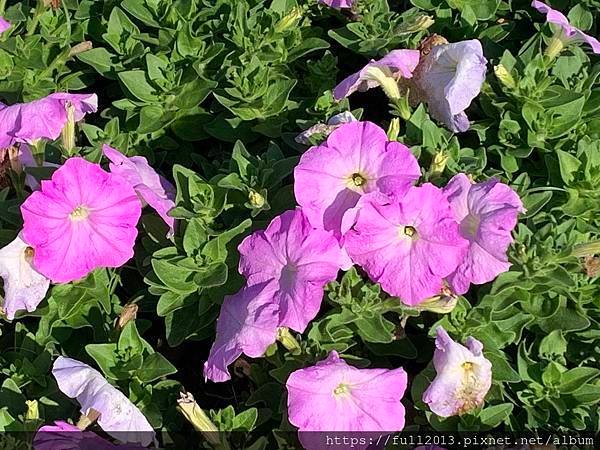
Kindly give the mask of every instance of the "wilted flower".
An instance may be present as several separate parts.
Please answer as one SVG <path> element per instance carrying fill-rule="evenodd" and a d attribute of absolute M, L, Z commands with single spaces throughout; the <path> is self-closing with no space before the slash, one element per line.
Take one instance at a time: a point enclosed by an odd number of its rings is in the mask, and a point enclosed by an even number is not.
<path fill-rule="evenodd" d="M 444 191 L 451 205 L 455 219 L 460 223 L 460 230 L 461 236 L 469 241 L 469 248 L 467 254 L 454 273 L 447 278 L 453 290 L 458 294 L 464 294 L 468 290 L 470 283 L 481 284 L 491 281 L 500 274 L 508 270 L 510 266 L 506 252 L 513 240 L 511 234 L 516 225 L 519 212 L 525 212 L 518 194 L 506 185 L 493 178 L 485 182 L 473 184 L 465 174 L 458 174 L 450 180 Z"/>
<path fill-rule="evenodd" d="M 443 123 L 451 130 L 455 132 L 463 132 L 469 129 L 470 123 L 464 111 L 468 108 L 474 98 L 478 96 L 485 78 L 487 61 L 484 57 L 481 43 L 477 40 L 468 40 L 455 43 L 438 45 L 434 46 L 428 54 L 423 56 L 413 78 L 416 98 L 427 103 L 432 117 Z"/>
<path fill-rule="evenodd" d="M 356 0 L 319 0 L 319 3 L 324 4 L 335 9 L 343 9 L 352 8 Z"/>
<path fill-rule="evenodd" d="M 350 267 L 351 263 L 335 238 L 330 232 L 313 228 L 301 209 L 287 211 L 273 219 L 266 230 L 256 232 L 245 239 L 239 246 L 240 258 L 239 268 L 249 285 L 268 282 L 272 301 L 278 306 L 279 318 L 279 326 L 287 327 L 302 333 L 307 325 L 317 314 L 322 301 L 324 285 L 335 279 L 340 269 Z"/>
<path fill-rule="evenodd" d="M 11 23 L 4 18 L 5 17 L 0 17 L 0 33 L 2 33 L 9 29 L 11 27 Z"/>
<path fill-rule="evenodd" d="M 81 158 L 70 158 L 53 174 L 52 179 L 43 181 L 41 188 L 26 199 L 21 208 L 24 223 L 23 238 L 34 250 L 33 264 L 38 271 L 56 283 L 65 283 L 79 279 L 98 267 L 119 267 L 133 256 L 133 248 L 137 234 L 136 226 L 141 214 L 141 205 L 132 187 L 122 178 L 104 171 L 98 164 L 91 163 Z"/>
<path fill-rule="evenodd" d="M 116 439 L 128 443 L 139 443 L 146 446 L 154 441 L 154 432 L 152 427 L 140 411 L 123 393 L 113 386 L 97 371 L 84 363 L 70 358 L 59 356 L 54 363 L 52 373 L 56 380 L 59 388 L 64 394 L 71 398 L 75 398 L 81 406 L 81 414 L 87 414 L 92 410 L 97 411 L 99 415 L 97 422 L 104 431 Z"/>
<path fill-rule="evenodd" d="M 225 297 L 217 324 L 216 337 L 208 358 L 204 365 L 204 377 L 215 382 L 228 381 L 231 377 L 227 367 L 243 353 L 250 357 L 259 357 L 264 354 L 268 346 L 276 341 L 279 318 L 279 312 L 278 305 L 272 301 L 274 292 L 270 283 L 261 283 L 245 287 L 234 295 Z"/>
<path fill-rule="evenodd" d="M 33 143 L 42 138 L 53 140 L 58 138 L 68 121 L 68 104 L 72 107 L 73 121 L 80 121 L 86 114 L 97 111 L 97 96 L 93 94 L 79 94 L 55 93 L 43 98 L 26 103 L 21 103 L 8 106 L 0 103 L 0 148 L 7 148 L 18 142 Z"/>
<path fill-rule="evenodd" d="M 405 409 L 401 402 L 407 385 L 407 376 L 404 369 L 359 369 L 348 364 L 333 350 L 327 358 L 313 366 L 291 372 L 286 384 L 288 395 L 288 418 L 293 425 L 299 428 L 299 437 L 305 448 L 324 448 L 310 444 L 312 433 L 302 433 L 320 431 L 363 432 L 367 431 L 388 432 L 402 431 L 405 423 Z"/>
<path fill-rule="evenodd" d="M 441 417 L 447 417 L 466 413 L 482 405 L 485 397 L 491 386 L 492 376 L 492 365 L 482 354 L 483 344 L 470 336 L 466 342 L 466 347 L 452 340 L 442 327 L 437 327 L 436 347 L 433 362 L 437 375 L 431 384 L 423 394 L 423 401 L 428 404 L 432 412 Z"/>
<path fill-rule="evenodd" d="M 345 123 L 358 121 L 350 111 L 346 111 L 333 116 L 328 120 L 327 124 L 322 123 L 318 123 L 301 133 L 295 138 L 295 142 L 306 145 L 310 145 L 312 136 L 317 135 L 322 135 L 326 138 L 328 136 L 335 130 Z"/>
<path fill-rule="evenodd" d="M 22 310 L 33 312 L 44 298 L 49 288 L 50 281 L 36 270 L 32 264 L 34 250 L 19 235 L 15 240 L 0 250 L 0 276 L 4 281 L 4 299 L 2 307 L 8 319 L 13 320 L 16 312 Z"/>
<path fill-rule="evenodd" d="M 593 53 L 600 54 L 600 42 L 595 38 L 583 32 L 570 24 L 569 20 L 559 11 L 553 9 L 541 1 L 534 0 L 531 5 L 541 13 L 546 15 L 547 22 L 560 26 L 561 33 L 556 35 L 547 51 L 548 56 L 552 58 L 558 55 L 564 46 L 572 43 L 585 42 L 591 46 Z"/>
<path fill-rule="evenodd" d="M 131 185 L 142 201 L 154 209 L 169 227 L 171 236 L 174 232 L 175 219 L 169 216 L 168 212 L 175 207 L 175 200 L 176 190 L 172 184 L 163 177 L 158 174 L 149 164 L 146 158 L 141 156 L 126 157 L 117 150 L 107 145 L 103 145 L 103 154 L 112 162 L 109 166 L 111 172 L 122 177 Z"/>
<path fill-rule="evenodd" d="M 406 305 L 417 305 L 427 298 L 440 294 L 443 287 L 443 279 L 455 271 L 465 254 L 468 242 L 460 236 L 458 225 L 442 190 L 428 183 L 420 187 L 411 187 L 407 193 L 397 201 L 382 205 L 377 199 L 365 202 L 358 213 L 356 223 L 346 235 L 344 245 L 353 261 L 361 266 L 374 281 L 378 282 L 387 293 L 399 297 Z"/>
<path fill-rule="evenodd" d="M 339 101 L 349 96 L 357 90 L 362 92 L 375 87 L 380 86 L 384 89 L 386 95 L 392 99 L 398 99 L 401 95 L 398 85 L 398 79 L 403 78 L 408 79 L 412 77 L 413 73 L 419 62 L 420 55 L 418 50 L 409 50 L 403 49 L 392 51 L 379 60 L 372 60 L 358 72 L 348 77 L 336 86 L 333 92 L 335 99 Z"/>
<path fill-rule="evenodd" d="M 344 216 L 348 210 L 355 207 L 362 195 L 372 192 L 380 192 L 390 195 L 401 195 L 420 177 L 420 170 L 417 160 L 406 146 L 398 142 L 389 142 L 384 130 L 370 122 L 353 122 L 343 125 L 332 133 L 324 144 L 311 148 L 303 154 L 294 172 L 295 183 L 294 188 L 296 199 L 313 226 L 334 232 L 338 237 L 347 230 L 343 223 Z"/>

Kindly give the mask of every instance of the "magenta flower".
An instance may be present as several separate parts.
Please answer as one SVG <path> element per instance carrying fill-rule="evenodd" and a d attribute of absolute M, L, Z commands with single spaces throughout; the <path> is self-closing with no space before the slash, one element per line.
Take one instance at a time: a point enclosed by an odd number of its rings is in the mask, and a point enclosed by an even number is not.
<path fill-rule="evenodd" d="M 482 405 L 485 397 L 491 386 L 492 378 L 492 365 L 482 354 L 483 344 L 470 336 L 466 342 L 466 347 L 452 340 L 442 327 L 437 327 L 436 347 L 433 362 L 437 375 L 431 384 L 423 394 L 423 402 L 428 404 L 432 412 L 441 417 L 447 417 L 464 414 Z"/>
<path fill-rule="evenodd" d="M 269 283 L 273 302 L 278 306 L 279 316 L 279 326 L 287 327 L 302 333 L 307 325 L 318 313 L 323 295 L 323 288 L 325 284 L 335 279 L 340 269 L 346 269 L 352 266 L 346 254 L 342 251 L 338 242 L 331 233 L 312 227 L 301 209 L 287 211 L 273 219 L 266 230 L 256 232 L 245 239 L 239 246 L 240 258 L 239 271 L 246 278 L 249 285 L 260 283 Z"/>
<path fill-rule="evenodd" d="M 104 171 L 98 164 L 91 163 L 81 158 L 70 158 L 53 174 L 52 179 L 42 181 L 41 190 L 32 193 L 20 207 L 24 221 L 23 238 L 34 250 L 33 264 L 39 272 L 56 283 L 65 283 L 79 279 L 98 267 L 119 267 L 133 256 L 133 248 L 137 234 L 136 225 L 141 214 L 141 205 L 132 187 L 122 178 Z"/>
<path fill-rule="evenodd" d="M 559 11 L 552 9 L 551 7 L 540 1 L 534 0 L 531 5 L 541 13 L 546 15 L 547 22 L 557 25 L 561 28 L 563 34 L 562 38 L 565 44 L 572 42 L 585 42 L 591 46 L 593 52 L 600 55 L 600 42 L 595 38 L 583 32 L 570 24 L 569 20 Z"/>
<path fill-rule="evenodd" d="M 487 61 L 483 55 L 481 43 L 476 39 L 453 43 L 434 46 L 429 54 L 423 58 L 415 74 L 414 80 L 417 90 L 417 97 L 426 102 L 432 117 L 443 123 L 451 130 L 455 132 L 463 132 L 468 130 L 470 125 L 468 118 L 464 111 L 469 107 L 474 98 L 478 96 L 485 78 Z"/>
<path fill-rule="evenodd" d="M 15 240 L 0 250 L 0 276 L 4 281 L 4 298 L 2 306 L 8 320 L 13 320 L 16 312 L 23 310 L 33 312 L 45 297 L 49 287 L 50 281 L 36 270 L 32 265 L 33 249 L 26 244 L 19 235 Z"/>
<path fill-rule="evenodd" d="M 385 131 L 371 122 L 351 122 L 341 126 L 330 135 L 325 143 L 311 148 L 303 154 L 294 172 L 295 183 L 294 188 L 296 199 L 313 226 L 334 232 L 338 237 L 347 230 L 343 223 L 344 216 L 348 210 L 355 207 L 363 194 L 374 192 L 380 192 L 390 195 L 402 195 L 420 176 L 420 169 L 417 161 L 408 148 L 399 142 L 389 142 Z"/>
<path fill-rule="evenodd" d="M 444 191 L 451 205 L 455 219 L 460 223 L 460 235 L 469 241 L 469 248 L 466 256 L 454 273 L 449 276 L 448 280 L 454 292 L 458 294 L 464 294 L 469 288 L 470 283 L 481 284 L 491 281 L 510 267 L 506 253 L 513 240 L 510 232 L 516 227 L 518 213 L 525 211 L 518 195 L 508 186 L 493 178 L 483 183 L 473 184 L 465 174 L 458 174 L 450 180 Z"/>
<path fill-rule="evenodd" d="M 204 367 L 204 377 L 214 382 L 228 381 L 231 377 L 227 367 L 236 360 L 243 353 L 252 358 L 261 357 L 265 352 L 268 346 L 276 341 L 279 318 L 278 305 L 272 301 L 274 292 L 270 283 L 260 283 L 251 286 L 242 288 L 237 294 L 225 297 L 217 323 L 216 338 Z"/>
<path fill-rule="evenodd" d="M 34 450 L 79 450 L 83 449 L 88 450 L 140 450 L 145 448 L 139 445 L 116 445 L 102 438 L 96 434 L 90 431 L 83 431 L 75 426 L 63 421 L 55 421 L 53 425 L 47 425 L 43 426 L 37 431 L 33 441 L 33 446 Z"/>
<path fill-rule="evenodd" d="M 59 356 L 54 362 L 52 373 L 56 380 L 59 388 L 66 396 L 76 399 L 81 406 L 81 413 L 87 415 L 93 410 L 100 414 L 97 421 L 101 428 L 114 438 L 126 443 L 139 443 L 146 446 L 153 442 L 155 437 L 153 428 L 141 412 L 123 393 L 113 386 L 97 371 L 84 363 L 70 358 Z"/>
<path fill-rule="evenodd" d="M 335 9 L 345 9 L 352 8 L 353 5 L 356 0 L 319 0 L 319 3 L 324 4 Z"/>
<path fill-rule="evenodd" d="M 334 98 L 338 101 L 349 96 L 356 91 L 363 92 L 369 89 L 381 86 L 389 97 L 393 99 L 400 99 L 400 91 L 397 83 L 400 78 L 410 79 L 419 62 L 420 54 L 419 50 L 409 50 L 404 49 L 392 51 L 382 58 L 378 60 L 372 60 L 358 72 L 347 77 L 334 88 L 333 92 Z"/>
<path fill-rule="evenodd" d="M 304 432 L 326 431 L 331 432 L 339 431 L 344 432 L 394 432 L 403 430 L 405 422 L 405 409 L 401 402 L 407 385 L 407 376 L 404 369 L 359 369 L 348 364 L 333 350 L 327 358 L 313 366 L 292 372 L 287 381 L 286 386 L 288 393 L 288 417 L 290 422 L 299 429 L 299 437 L 305 448 L 322 448 L 311 443 L 311 433 Z"/>
<path fill-rule="evenodd" d="M 4 18 L 5 17 L 0 17 L 0 33 L 2 33 L 9 29 L 11 27 L 11 23 Z"/>
<path fill-rule="evenodd" d="M 52 140 L 57 139 L 68 121 L 68 106 L 72 107 L 73 118 L 76 122 L 81 120 L 86 114 L 97 111 L 97 96 L 93 94 L 79 94 L 55 93 L 43 98 L 26 103 L 15 104 L 8 106 L 0 103 L 0 148 L 6 148 L 18 142 L 31 143 L 43 138 Z"/>
<path fill-rule="evenodd" d="M 420 187 L 412 187 L 400 200 L 387 204 L 382 204 L 378 201 L 366 201 L 358 213 L 355 225 L 346 235 L 345 246 L 351 258 L 364 269 L 373 280 L 380 283 L 383 289 L 390 294 L 399 297 L 405 304 L 416 305 L 426 299 L 439 294 L 443 287 L 443 279 L 455 271 L 465 254 L 468 242 L 460 236 L 458 223 L 454 220 L 450 206 L 442 190 L 428 183 Z"/>
<path fill-rule="evenodd" d="M 148 163 L 147 158 L 139 156 L 126 157 L 117 150 L 107 145 L 103 145 L 103 154 L 111 161 L 110 168 L 111 172 L 124 178 L 134 189 L 142 201 L 151 206 L 165 222 L 169 227 L 171 236 L 174 232 L 175 219 L 169 216 L 168 212 L 176 206 L 174 202 L 176 191 L 173 185 L 163 177 L 158 174 Z"/>

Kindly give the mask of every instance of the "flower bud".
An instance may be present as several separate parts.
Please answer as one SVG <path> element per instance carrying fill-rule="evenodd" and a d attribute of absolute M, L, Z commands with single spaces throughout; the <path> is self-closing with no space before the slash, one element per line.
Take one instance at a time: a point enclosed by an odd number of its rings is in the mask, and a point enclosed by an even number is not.
<path fill-rule="evenodd" d="M 387 96 L 392 100 L 400 100 L 401 95 L 397 81 L 388 67 L 382 66 L 369 66 L 366 71 L 365 75 L 365 79 L 377 82 L 382 88 Z"/>
<path fill-rule="evenodd" d="M 297 22 L 302 18 L 302 9 L 299 7 L 293 7 L 291 12 L 286 15 L 275 24 L 274 28 L 276 32 L 280 33 L 295 26 L 296 26 Z"/>
<path fill-rule="evenodd" d="M 138 305 L 134 303 L 127 303 L 123 308 L 117 320 L 116 327 L 118 330 L 122 330 L 128 323 L 135 320 L 137 315 L 138 309 Z"/>
<path fill-rule="evenodd" d="M 448 294 L 442 293 L 442 294 L 432 297 L 417 305 L 417 309 L 424 311 L 434 312 L 440 314 L 447 314 L 451 312 L 456 306 L 458 302 L 458 296 L 452 294 Z"/>
<path fill-rule="evenodd" d="M 25 416 L 25 420 L 28 421 L 38 420 L 40 418 L 39 413 L 39 408 L 38 401 L 36 400 L 26 400 L 27 412 L 26 410 Z"/>
<path fill-rule="evenodd" d="M 506 67 L 501 64 L 494 67 L 494 72 L 499 81 L 506 87 L 510 89 L 516 89 L 517 85 L 513 77 Z"/>
<path fill-rule="evenodd" d="M 263 195 L 256 191 L 253 190 L 252 189 L 248 195 L 248 201 L 252 207 L 257 208 L 262 208 L 265 204 L 265 199 Z"/>
<path fill-rule="evenodd" d="M 182 392 L 180 397 L 177 401 L 177 408 L 192 425 L 197 431 L 201 432 L 204 437 L 213 445 L 220 445 L 219 430 L 210 419 L 208 416 L 196 402 L 192 394 L 188 393 Z"/>
<path fill-rule="evenodd" d="M 600 253 L 600 241 L 593 241 L 583 244 L 576 245 L 572 248 L 571 255 L 577 257 L 583 257 L 592 256 Z"/>
<path fill-rule="evenodd" d="M 419 15 L 412 21 L 406 22 L 400 25 L 397 30 L 399 34 L 408 33 L 413 33 L 426 30 L 432 26 L 435 22 L 432 16 L 426 15 Z"/>
<path fill-rule="evenodd" d="M 433 159 L 430 165 L 429 171 L 432 176 L 437 176 L 443 173 L 446 167 L 449 157 L 445 152 L 440 151 L 435 154 Z"/>
<path fill-rule="evenodd" d="M 75 121 L 74 116 L 75 108 L 71 102 L 67 102 L 66 105 L 67 117 L 67 121 L 62 131 L 62 141 L 64 149 L 66 150 L 68 155 L 71 155 L 72 150 L 75 148 Z"/>
<path fill-rule="evenodd" d="M 398 118 L 393 118 L 388 128 L 387 133 L 388 139 L 391 141 L 397 141 L 398 135 L 399 137 L 400 127 L 400 122 Z"/>
<path fill-rule="evenodd" d="M 564 48 L 564 34 L 561 30 L 556 33 L 551 39 L 549 44 L 545 52 L 545 54 L 550 61 L 554 60 L 562 51 Z"/>
<path fill-rule="evenodd" d="M 277 339 L 286 349 L 292 353 L 300 353 L 301 349 L 299 344 L 290 332 L 288 328 L 284 327 L 279 327 L 277 334 Z"/>

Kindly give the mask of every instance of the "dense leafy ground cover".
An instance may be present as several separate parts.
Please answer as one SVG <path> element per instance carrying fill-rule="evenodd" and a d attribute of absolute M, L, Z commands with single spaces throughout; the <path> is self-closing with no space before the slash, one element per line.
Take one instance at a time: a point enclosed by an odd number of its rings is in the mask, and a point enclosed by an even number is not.
<path fill-rule="evenodd" d="M 592 44 L 568 35 L 525 0 L 357 0 L 352 8 L 335 9 L 314 0 L 2 0 L 0 13 L 11 25 L 0 36 L 0 100 L 8 106 L 0 110 L 0 245 L 5 248 L 25 228 L 18 258 L 0 250 L 4 319 L 0 323 L 0 430 L 26 431 L 18 440 L 57 420 L 75 424 L 90 407 L 101 413 L 87 429 L 110 439 L 103 431 L 153 428 L 161 443 L 182 446 L 192 417 L 203 430 L 207 427 L 179 396 L 189 391 L 219 431 L 249 431 L 229 437 L 231 448 L 272 448 L 299 445 L 295 430 L 323 402 L 308 395 L 307 406 L 292 402 L 291 372 L 312 367 L 335 350 L 354 368 L 393 369 L 393 385 L 408 384 L 382 416 L 401 417 L 405 430 L 600 431 L 600 258 L 600 66 Z M 345 238 L 273 218 L 325 195 L 320 173 L 304 175 L 299 189 L 299 160 L 312 144 L 321 144 L 334 127 L 322 126 L 302 143 L 297 134 L 346 111 L 387 131 L 387 150 L 408 147 L 420 166 L 419 187 L 429 182 L 442 189 L 459 172 L 478 184 L 498 179 L 513 213 L 494 219 L 486 237 L 517 220 L 507 252 L 510 266 L 456 296 L 445 280 L 459 263 L 440 273 L 452 250 L 426 250 L 422 266 L 392 254 L 399 267 L 386 285 L 376 263 L 361 260 L 361 235 L 377 228 L 362 209 Z M 458 130 L 434 110 L 451 92 L 429 88 L 421 99 L 408 76 L 388 67 L 368 76 L 375 88 L 336 100 L 332 91 L 340 81 L 396 49 L 420 49 L 410 54 L 423 62 L 446 42 L 477 39 L 481 42 L 486 70 L 480 94 L 469 104 L 467 131 Z M 283 232 L 288 246 L 327 252 L 327 265 L 316 256 L 323 273 L 295 284 L 298 270 L 274 275 L 287 300 L 266 288 L 237 296 L 221 311 L 224 298 L 255 282 L 263 283 L 270 268 L 266 240 L 280 242 Z M 52 215 L 70 202 L 68 189 L 58 183 L 58 171 L 80 180 L 74 183 L 98 202 L 117 197 L 118 211 L 84 226 L 95 213 L 83 201 L 72 203 L 67 227 Z M 438 350 L 460 362 L 443 381 L 451 407 L 436 408 L 423 394 L 447 363 L 432 364 L 438 326 L 471 351 L 438 337 Z M 600 4 L 598 0 L 552 0 L 576 28 L 594 36 Z M 61 379 L 59 355 L 88 364 L 102 374 L 83 373 L 79 388 L 73 371 Z M 220 312 L 220 336 L 226 372 L 203 367 L 213 344 Z M 144 416 L 111 427 L 112 415 L 132 406 L 109 386 L 123 393 Z M 60 99 L 14 108 L 57 92 L 97 95 L 97 109 L 91 97 Z M 295 372 L 317 384 L 336 370 L 349 371 L 338 362 L 322 373 Z M 371 425 L 372 430 L 398 431 L 400 419 Z M 452 55 L 454 72 L 477 50 Z M 427 272 L 422 295 L 402 291 L 424 277 Z M 127 156 L 144 156 L 150 167 L 110 152 L 104 143 Z M 345 376 L 332 395 L 353 395 Z M 453 237 L 452 249 L 467 245 L 454 223 Z M 162 188 L 153 169 L 175 186 L 176 194 Z M 285 301 L 299 305 L 298 318 L 283 312 Z M 471 73 L 458 90 L 480 89 Z M 265 318 L 269 305 L 277 303 L 280 318 Z M 344 246 L 356 264 L 350 270 L 339 247 Z M 271 303 L 238 305 L 266 295 Z M 166 211 L 176 221 L 174 234 L 165 223 Z M 416 84 L 422 74 L 405 60 Z M 269 224 L 287 229 L 266 237 Z M 344 124 L 337 136 L 358 134 Z M 151 206 L 141 210 L 133 190 Z M 491 387 L 486 386 L 486 369 L 491 362 Z M 13 292 L 35 282 L 38 290 Z M 324 158 L 323 169 L 340 162 Z M 406 237 L 421 230 L 404 226 Z M 498 248 L 510 242 L 505 231 Z M 47 277 L 53 283 L 39 295 Z M 150 185 L 159 199 L 141 188 Z"/>

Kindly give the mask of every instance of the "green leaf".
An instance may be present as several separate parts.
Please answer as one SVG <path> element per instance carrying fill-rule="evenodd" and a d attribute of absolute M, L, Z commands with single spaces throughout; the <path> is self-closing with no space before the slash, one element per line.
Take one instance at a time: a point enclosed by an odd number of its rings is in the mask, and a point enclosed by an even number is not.
<path fill-rule="evenodd" d="M 144 383 L 149 383 L 166 376 L 176 373 L 177 371 L 176 367 L 171 364 L 166 358 L 159 353 L 153 353 L 144 359 L 142 367 L 136 372 L 136 376 Z"/>
<path fill-rule="evenodd" d="M 118 75 L 119 80 L 123 83 L 124 86 L 133 97 L 147 103 L 153 103 L 158 101 L 155 88 L 151 85 L 147 79 L 145 72 L 140 70 L 131 70 L 133 71 L 120 72 Z"/>
<path fill-rule="evenodd" d="M 483 424 L 491 428 L 495 428 L 508 419 L 513 410 L 514 405 L 510 403 L 505 403 L 497 405 L 490 406 L 483 409 L 479 414 L 479 418 Z"/>

